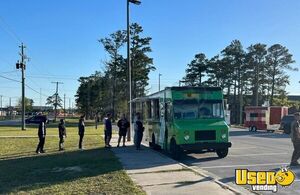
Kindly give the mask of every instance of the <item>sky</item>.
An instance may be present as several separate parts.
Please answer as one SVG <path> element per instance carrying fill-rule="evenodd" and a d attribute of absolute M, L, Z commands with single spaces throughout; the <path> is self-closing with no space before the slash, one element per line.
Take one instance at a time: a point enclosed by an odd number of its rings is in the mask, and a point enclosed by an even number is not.
<path fill-rule="evenodd" d="M 27 62 L 26 73 L 26 83 L 30 88 L 26 87 L 26 97 L 33 99 L 36 106 L 45 105 L 46 97 L 55 93 L 55 86 L 52 82 L 60 81 L 64 83 L 59 85 L 59 93 L 62 98 L 66 94 L 66 107 L 72 106 L 75 100 L 74 96 L 79 85 L 77 79 L 81 76 L 88 76 L 104 68 L 103 62 L 108 60 L 108 55 L 97 41 L 120 29 L 126 29 L 126 0 L 5 0 L 0 0 L 0 75 L 19 81 L 21 77 L 20 70 L 16 70 L 15 64 L 20 58 L 19 54 L 21 41 L 26 45 L 26 55 L 31 59 Z M 161 87 L 178 85 L 178 81 L 184 76 L 187 64 L 192 60 L 195 54 L 202 52 L 209 58 L 217 54 L 233 40 L 237 39 L 241 41 L 245 49 L 252 44 L 264 43 L 270 46 L 278 43 L 286 46 L 293 55 L 296 62 L 293 66 L 300 68 L 300 14 L 300 0 L 191 0 L 187 1 L 173 0 L 142 0 L 141 6 L 131 5 L 131 22 L 138 22 L 144 29 L 143 35 L 152 37 L 151 45 L 153 52 L 149 54 L 154 60 L 154 65 L 157 70 L 150 73 L 149 88 L 150 92 L 158 91 L 158 76 L 161 72 Z M 9 104 L 9 99 L 14 106 L 21 95 L 21 83 L 0 77 L 0 93 L 3 97 L 3 107 Z M 286 88 L 290 95 L 300 95 L 299 72 L 287 72 L 290 77 L 290 85 Z"/>

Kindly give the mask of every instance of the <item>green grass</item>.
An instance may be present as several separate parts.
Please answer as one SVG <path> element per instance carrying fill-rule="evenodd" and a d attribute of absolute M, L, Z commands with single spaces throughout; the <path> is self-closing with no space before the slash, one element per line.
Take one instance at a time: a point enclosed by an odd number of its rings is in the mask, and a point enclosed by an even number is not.
<path fill-rule="evenodd" d="M 135 186 L 123 169 L 120 163 L 111 151 L 103 147 L 104 145 L 101 135 L 103 131 L 103 126 L 95 130 L 93 126 L 87 127 L 84 142 L 85 151 L 78 151 L 78 142 L 77 127 L 69 127 L 67 129 L 68 136 L 65 141 L 65 146 L 66 150 L 63 152 L 58 152 L 58 146 L 57 127 L 53 128 L 48 128 L 45 147 L 46 154 L 36 155 L 34 152 L 39 139 L 35 137 L 27 138 L 0 138 L 0 194 L 145 194 L 139 187 Z M 2 127 L 0 129 L 0 136 L 11 136 L 15 135 L 20 136 L 36 136 L 37 132 L 36 128 L 30 128 L 26 131 L 22 131 L 16 127 Z"/>

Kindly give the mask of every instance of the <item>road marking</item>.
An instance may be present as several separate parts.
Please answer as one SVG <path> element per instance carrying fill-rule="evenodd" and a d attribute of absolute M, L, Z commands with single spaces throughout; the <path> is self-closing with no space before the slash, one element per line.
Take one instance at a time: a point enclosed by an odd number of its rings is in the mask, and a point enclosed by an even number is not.
<path fill-rule="evenodd" d="M 241 147 L 239 148 L 230 148 L 230 150 L 235 149 L 253 149 L 258 147 Z"/>
<path fill-rule="evenodd" d="M 276 155 L 289 154 L 287 153 L 262 153 L 258 154 L 247 154 L 233 155 L 227 155 L 233 157 L 248 156 L 263 156 L 272 155 Z"/>
<path fill-rule="evenodd" d="M 231 165 L 217 166 L 213 166 L 201 167 L 200 165 L 200 168 L 205 169 L 220 168 L 224 168 L 239 167 L 250 167 L 263 166 L 267 166 L 282 165 L 280 166 L 285 165 L 289 165 L 289 163 L 270 163 L 268 164 L 256 164 L 240 165 Z"/>

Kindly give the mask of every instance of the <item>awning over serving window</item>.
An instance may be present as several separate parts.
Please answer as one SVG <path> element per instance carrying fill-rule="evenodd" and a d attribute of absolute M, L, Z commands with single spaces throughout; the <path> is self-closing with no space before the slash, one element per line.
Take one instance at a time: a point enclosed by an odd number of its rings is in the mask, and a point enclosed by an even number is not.
<path fill-rule="evenodd" d="M 133 103 L 138 102 L 143 102 L 153 100 L 157 100 L 160 98 L 155 98 L 143 97 L 140 97 L 136 98 L 130 101 Z"/>

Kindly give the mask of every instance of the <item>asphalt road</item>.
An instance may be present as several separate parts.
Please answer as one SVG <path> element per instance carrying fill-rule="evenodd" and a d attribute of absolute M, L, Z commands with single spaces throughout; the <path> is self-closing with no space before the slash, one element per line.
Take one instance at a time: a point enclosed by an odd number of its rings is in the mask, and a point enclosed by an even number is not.
<path fill-rule="evenodd" d="M 8 125 L 6 126 L 15 125 L 20 125 L 21 124 L 21 120 L 19 119 L 15 119 L 17 120 L 6 120 L 0 121 L 0 125 Z"/>
<path fill-rule="evenodd" d="M 283 166 L 289 165 L 293 149 L 293 147 L 289 135 L 273 133 L 268 133 L 264 131 L 254 132 L 250 132 L 245 129 L 232 128 L 230 131 L 230 140 L 233 145 L 230 149 L 227 157 L 223 159 L 219 159 L 215 153 L 195 154 L 188 154 L 182 158 L 181 162 L 189 166 L 203 169 L 213 176 L 217 177 L 224 183 L 234 186 L 235 178 L 235 169 L 240 168 L 257 171 L 278 170 Z M 292 168 L 297 177 L 295 181 L 291 186 L 283 188 L 279 187 L 277 194 L 300 194 L 300 168 Z M 262 194 L 275 194 L 271 192 L 258 192 Z"/>

